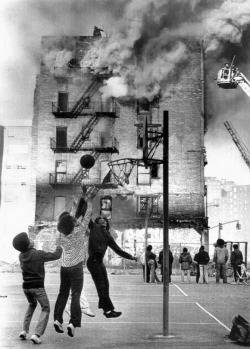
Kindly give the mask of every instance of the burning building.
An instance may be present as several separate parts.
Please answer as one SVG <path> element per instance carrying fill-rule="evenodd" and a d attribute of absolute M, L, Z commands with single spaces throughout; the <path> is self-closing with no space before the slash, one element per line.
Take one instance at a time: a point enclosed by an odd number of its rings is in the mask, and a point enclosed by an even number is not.
<path fill-rule="evenodd" d="M 207 229 L 204 208 L 204 167 L 205 163 L 204 128 L 203 47 L 199 40 L 186 40 L 184 44 L 173 44 L 167 58 L 162 55 L 146 60 L 141 57 L 141 48 L 138 42 L 137 55 L 133 55 L 118 42 L 105 37 L 96 37 L 72 36 L 70 37 L 42 37 L 42 60 L 35 91 L 33 126 L 33 156 L 37 161 L 36 222 L 55 222 L 62 211 L 69 210 L 72 203 L 72 197 L 81 193 L 81 180 L 87 185 L 89 194 L 93 199 L 93 208 L 94 216 L 105 215 L 110 219 L 112 228 L 124 241 L 142 243 L 137 249 L 144 246 L 144 226 L 147 201 L 150 215 L 149 226 L 152 241 L 162 242 L 163 203 L 163 165 L 157 163 L 147 169 L 136 161 L 130 172 L 129 180 L 122 188 L 113 173 L 119 174 L 122 166 L 108 166 L 115 160 L 122 164 L 127 161 L 119 159 L 142 159 L 142 123 L 146 115 L 150 131 L 162 131 L 163 111 L 169 111 L 169 170 L 170 242 L 187 240 L 199 243 L 201 234 Z M 91 154 L 95 159 L 95 166 L 88 171 L 81 168 L 79 161 L 83 154 Z M 155 151 L 155 158 L 162 159 L 162 142 Z"/>

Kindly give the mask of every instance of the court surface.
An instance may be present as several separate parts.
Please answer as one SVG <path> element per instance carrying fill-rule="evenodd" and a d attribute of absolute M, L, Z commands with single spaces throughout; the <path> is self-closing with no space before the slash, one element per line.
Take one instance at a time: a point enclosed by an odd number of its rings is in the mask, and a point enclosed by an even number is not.
<path fill-rule="evenodd" d="M 42 338 L 41 347 L 55 349 L 72 348 L 76 349 L 101 348 L 112 348 L 117 349 L 124 348 L 209 348 L 213 347 L 220 348 L 234 348 L 239 346 L 228 339 L 234 316 L 240 315 L 249 321 L 250 317 L 249 287 L 241 285 L 215 284 L 215 279 L 211 278 L 209 284 L 196 284 L 193 276 L 191 284 L 182 284 L 179 276 L 172 276 L 173 283 L 169 287 L 169 336 L 163 336 L 163 284 L 144 284 L 141 275 L 117 275 L 109 274 L 111 298 L 117 311 L 122 311 L 122 316 L 115 319 L 107 319 L 98 308 L 98 300 L 96 291 L 90 275 L 85 272 L 84 288 L 91 307 L 96 315 L 93 319 L 83 314 L 82 321 L 82 327 L 76 329 L 74 338 L 68 337 L 66 329 L 69 317 L 65 313 L 64 320 L 65 333 L 61 334 L 56 333 L 53 326 L 53 310 L 59 287 L 59 273 L 46 273 L 46 290 L 50 299 L 51 309 L 50 319 L 45 334 Z M 22 292 L 22 278 L 21 273 L 1 273 L 0 292 L 0 348 L 29 348 L 35 345 L 30 340 L 22 341 L 17 337 L 22 329 L 22 320 L 27 307 L 27 302 Z M 41 308 L 38 304 L 30 331 L 31 336 L 34 332 L 35 325 Z"/>

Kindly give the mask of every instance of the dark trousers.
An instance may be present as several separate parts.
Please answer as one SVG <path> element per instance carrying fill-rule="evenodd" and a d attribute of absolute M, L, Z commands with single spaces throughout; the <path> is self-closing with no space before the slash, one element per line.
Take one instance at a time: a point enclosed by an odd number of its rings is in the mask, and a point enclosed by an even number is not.
<path fill-rule="evenodd" d="M 241 277 L 241 265 L 239 265 L 233 264 L 233 269 L 235 282 L 237 282 L 237 281 L 239 278 L 237 274 L 238 271 L 238 273 Z M 238 280 L 241 281 L 243 280 Z"/>
<path fill-rule="evenodd" d="M 60 287 L 54 310 L 54 320 L 57 320 L 61 323 L 63 323 L 63 313 L 71 290 L 72 301 L 71 302 L 71 317 L 69 323 L 72 323 L 74 327 L 81 327 L 81 319 L 80 296 L 82 291 L 83 285 L 83 261 L 75 266 L 69 267 L 61 267 L 60 274 Z"/>
<path fill-rule="evenodd" d="M 147 263 L 146 270 L 146 282 L 149 283 L 150 281 L 150 267 Z"/>
<path fill-rule="evenodd" d="M 197 270 L 196 275 L 196 283 L 199 283 L 200 273 L 200 271 L 199 264 L 196 265 Z"/>
<path fill-rule="evenodd" d="M 114 306 L 109 296 L 109 282 L 107 274 L 106 268 L 102 260 L 98 260 L 90 258 L 87 261 L 87 267 L 90 273 L 95 284 L 99 299 L 99 308 L 102 308 L 104 312 L 111 311 L 109 310 L 114 310 Z"/>

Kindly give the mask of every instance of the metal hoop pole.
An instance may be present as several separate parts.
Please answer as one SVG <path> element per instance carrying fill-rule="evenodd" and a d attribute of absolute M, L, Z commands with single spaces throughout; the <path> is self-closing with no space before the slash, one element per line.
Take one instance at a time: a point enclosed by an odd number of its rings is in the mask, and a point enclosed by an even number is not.
<path fill-rule="evenodd" d="M 148 238 L 148 221 L 149 217 L 148 202 L 148 196 L 146 199 L 146 209 L 145 226 L 145 283 L 147 283 L 147 271 L 149 267 L 147 263 L 147 254 Z"/>
<path fill-rule="evenodd" d="M 164 216 L 163 223 L 163 336 L 169 336 L 169 116 L 168 111 L 164 111 L 163 114 L 163 218 Z"/>

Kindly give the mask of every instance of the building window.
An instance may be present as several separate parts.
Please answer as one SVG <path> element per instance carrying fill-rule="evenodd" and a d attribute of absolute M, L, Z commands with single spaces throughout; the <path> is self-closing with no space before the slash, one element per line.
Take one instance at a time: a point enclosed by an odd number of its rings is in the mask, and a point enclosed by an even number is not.
<path fill-rule="evenodd" d="M 101 198 L 100 207 L 100 214 L 102 217 L 106 217 L 107 219 L 111 219 L 112 209 L 112 197 L 110 196 L 105 196 Z"/>
<path fill-rule="evenodd" d="M 149 217 L 158 216 L 159 214 L 159 199 L 157 195 L 157 197 L 153 197 L 141 196 L 137 198 L 137 211 L 138 215 L 142 216 L 146 216 L 147 210 L 147 202 L 148 204 L 148 211 Z"/>
<path fill-rule="evenodd" d="M 57 149 L 60 148 L 67 148 L 67 127 L 66 127 L 58 126 L 60 127 L 56 127 L 56 145 Z"/>
<path fill-rule="evenodd" d="M 140 185 L 150 185 L 151 183 L 150 167 L 146 169 L 144 166 L 137 166 L 137 184 Z"/>
<path fill-rule="evenodd" d="M 158 170 L 159 168 L 158 164 L 154 164 L 156 163 L 152 164 L 152 166 L 150 166 L 150 170 L 151 178 L 154 179 L 159 178 L 158 174 Z"/>
<path fill-rule="evenodd" d="M 59 112 L 63 112 L 68 111 L 68 92 L 58 92 L 58 110 Z"/>
<path fill-rule="evenodd" d="M 57 160 L 55 166 L 56 183 L 66 183 L 67 177 L 67 162 L 64 160 Z"/>
<path fill-rule="evenodd" d="M 138 127 L 137 130 L 137 149 L 143 149 L 143 129 L 142 127 Z"/>

